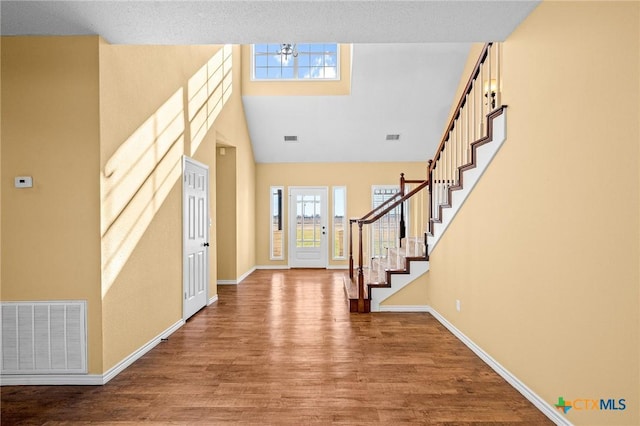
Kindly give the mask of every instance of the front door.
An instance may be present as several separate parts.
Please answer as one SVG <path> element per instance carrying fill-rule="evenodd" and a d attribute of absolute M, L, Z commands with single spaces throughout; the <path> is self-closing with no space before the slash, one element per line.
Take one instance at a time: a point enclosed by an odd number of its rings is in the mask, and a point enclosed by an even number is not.
<path fill-rule="evenodd" d="M 327 187 L 289 187 L 289 204 L 290 208 L 289 219 L 289 267 L 327 268 L 328 251 L 327 244 Z"/>
<path fill-rule="evenodd" d="M 183 304 L 183 319 L 188 319 L 207 304 L 207 296 L 209 280 L 209 167 L 184 156 L 183 169 L 183 291 L 184 295 Z"/>

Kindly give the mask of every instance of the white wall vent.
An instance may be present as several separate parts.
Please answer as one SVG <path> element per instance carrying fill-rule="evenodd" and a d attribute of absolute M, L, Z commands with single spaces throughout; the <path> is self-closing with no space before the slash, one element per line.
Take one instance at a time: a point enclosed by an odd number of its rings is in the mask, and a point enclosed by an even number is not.
<path fill-rule="evenodd" d="M 286 136 L 285 134 L 284 138 L 284 142 L 287 142 L 294 143 L 298 142 L 298 136 Z"/>
<path fill-rule="evenodd" d="M 87 373 L 86 324 L 86 301 L 50 301 L 48 302 L 3 302 L 0 306 L 0 328 L 2 335 L 1 374 L 52 374 Z"/>

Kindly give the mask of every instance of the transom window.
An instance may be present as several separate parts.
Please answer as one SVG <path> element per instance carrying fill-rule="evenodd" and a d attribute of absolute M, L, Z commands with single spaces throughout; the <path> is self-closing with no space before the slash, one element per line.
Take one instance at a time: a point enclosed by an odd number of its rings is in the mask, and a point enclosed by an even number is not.
<path fill-rule="evenodd" d="M 254 79 L 259 80 L 339 80 L 339 48 L 337 44 L 308 44 L 301 43 L 297 44 L 253 44 Z"/>

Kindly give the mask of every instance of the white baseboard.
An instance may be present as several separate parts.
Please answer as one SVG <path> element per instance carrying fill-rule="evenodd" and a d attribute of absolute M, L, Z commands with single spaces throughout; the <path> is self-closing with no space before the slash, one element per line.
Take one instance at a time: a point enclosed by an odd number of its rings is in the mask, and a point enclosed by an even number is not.
<path fill-rule="evenodd" d="M 430 306 L 426 305 L 379 305 L 379 312 L 431 312 Z"/>
<path fill-rule="evenodd" d="M 522 382 L 463 333 L 447 320 L 434 309 L 430 306 L 428 312 L 489 366 L 542 412 L 546 416 L 557 425 L 573 425 L 568 420 L 559 414 L 559 411 L 529 388 Z"/>
<path fill-rule="evenodd" d="M 207 302 L 207 306 L 208 306 L 218 301 L 218 294 L 215 295 L 209 299 L 208 304 Z"/>
<path fill-rule="evenodd" d="M 103 375 L 103 384 L 107 383 L 117 375 L 160 343 L 162 339 L 166 338 L 172 334 L 182 326 L 185 322 L 181 319 L 149 341 L 149 342 L 137 350 L 110 369 Z"/>
<path fill-rule="evenodd" d="M 152 349 L 161 342 L 161 339 L 167 338 L 184 324 L 184 320 L 179 320 L 121 361 L 102 375 L 91 374 L 87 375 L 72 374 L 58 375 L 43 374 L 37 375 L 4 375 L 0 376 L 0 386 L 27 385 L 104 385 L 125 369 Z"/>
<path fill-rule="evenodd" d="M 217 280 L 217 285 L 235 285 L 239 284 L 258 268 L 259 267 L 253 267 L 248 271 L 237 279 L 235 280 Z"/>
<path fill-rule="evenodd" d="M 291 268 L 287 265 L 257 265 L 254 269 L 261 270 L 288 270 Z"/>
<path fill-rule="evenodd" d="M 348 270 L 350 266 L 346 265 L 328 265 L 326 269 L 329 270 Z"/>
<path fill-rule="evenodd" d="M 256 270 L 256 268 L 255 266 L 242 275 L 237 279 L 237 283 L 239 284 L 240 283 Z"/>

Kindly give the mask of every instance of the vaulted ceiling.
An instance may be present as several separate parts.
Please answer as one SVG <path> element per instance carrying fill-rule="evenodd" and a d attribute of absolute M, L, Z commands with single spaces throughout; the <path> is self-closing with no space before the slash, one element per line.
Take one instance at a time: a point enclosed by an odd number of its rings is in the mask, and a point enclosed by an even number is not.
<path fill-rule="evenodd" d="M 504 40 L 537 5 L 538 1 L 521 0 L 511 1 L 478 0 L 398 1 L 393 0 L 345 1 L 274 1 L 220 0 L 198 1 L 22 1 L 1 1 L 1 35 L 65 35 L 98 34 L 113 44 L 205 44 L 275 42 L 330 42 L 353 43 L 351 94 L 346 96 L 247 96 L 243 98 L 251 137 L 257 162 L 416 161 L 431 157 L 441 136 L 471 43 Z M 299 144 L 284 144 L 283 135 L 298 135 Z M 384 141 L 387 134 L 400 134 L 400 140 L 391 142 Z"/>

